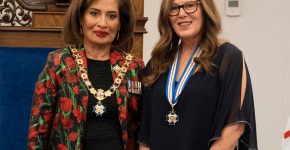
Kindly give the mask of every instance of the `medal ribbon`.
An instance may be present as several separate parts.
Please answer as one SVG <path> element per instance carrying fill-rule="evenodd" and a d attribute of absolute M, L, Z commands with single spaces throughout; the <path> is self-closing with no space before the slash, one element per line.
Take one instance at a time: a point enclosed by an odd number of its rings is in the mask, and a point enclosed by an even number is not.
<path fill-rule="evenodd" d="M 199 57 L 202 51 L 203 50 L 199 49 L 199 45 L 197 45 L 190 58 L 185 69 L 176 86 L 175 87 L 175 82 L 177 74 L 179 62 L 180 50 L 179 50 L 178 54 L 175 59 L 173 63 L 170 68 L 168 75 L 166 87 L 166 95 L 169 102 L 172 107 L 174 107 L 177 103 L 180 95 L 185 85 L 192 74 L 197 65 L 194 61 L 193 61 L 195 57 Z"/>

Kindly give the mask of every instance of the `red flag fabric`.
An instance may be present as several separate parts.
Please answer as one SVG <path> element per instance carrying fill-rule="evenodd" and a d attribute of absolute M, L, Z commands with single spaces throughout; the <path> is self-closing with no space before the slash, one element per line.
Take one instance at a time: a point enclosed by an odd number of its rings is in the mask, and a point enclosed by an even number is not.
<path fill-rule="evenodd" d="M 284 133 L 284 137 L 282 143 L 281 150 L 290 150 L 290 119 L 289 117 L 285 132 Z"/>

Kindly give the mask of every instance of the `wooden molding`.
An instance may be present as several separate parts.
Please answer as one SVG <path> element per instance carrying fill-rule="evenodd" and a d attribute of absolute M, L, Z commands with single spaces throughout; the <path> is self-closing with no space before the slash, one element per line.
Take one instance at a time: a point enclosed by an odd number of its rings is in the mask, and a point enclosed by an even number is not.
<path fill-rule="evenodd" d="M 41 28 L 48 29 L 46 28 L 57 29 L 61 29 L 62 27 L 65 15 L 65 12 L 33 12 L 32 15 L 33 18 L 32 23 L 32 28 L 36 29 L 37 28 Z"/>
<path fill-rule="evenodd" d="M 142 33 L 147 33 L 146 28 L 145 30 L 145 25 L 148 20 L 148 17 L 136 17 L 136 22 L 135 31 L 133 32 Z"/>
<path fill-rule="evenodd" d="M 16 0 L 19 5 L 25 9 L 35 11 L 45 11 L 47 7 L 46 8 L 46 4 L 54 4 L 56 3 L 55 0 Z"/>
<path fill-rule="evenodd" d="M 47 32 L 60 32 L 63 30 L 61 29 L 34 29 L 31 27 L 18 27 L 4 26 L 0 26 L 0 34 L 2 30 L 3 31 L 9 31 L 13 32 L 11 31 L 20 32 L 40 32 L 38 31 Z"/>
<path fill-rule="evenodd" d="M 67 11 L 67 7 L 57 7 L 56 5 L 52 4 L 47 4 L 47 10 L 45 11 L 50 12 L 66 12 Z"/>
<path fill-rule="evenodd" d="M 134 6 L 135 13 L 136 17 L 143 17 L 144 15 L 144 1 L 142 0 L 132 0 L 132 2 Z"/>
<path fill-rule="evenodd" d="M 5 30 L 7 31 L 0 31 L 1 36 L 0 37 L 0 47 L 47 47 L 58 48 L 63 47 L 66 45 L 62 39 L 62 37 L 61 32 L 51 32 L 35 31 L 31 32 L 27 31 L 20 31 L 22 32 L 16 31 L 9 31 Z"/>
<path fill-rule="evenodd" d="M 130 52 L 128 53 L 134 54 L 132 55 L 136 56 L 140 58 L 143 58 L 143 33 L 137 34 L 135 32 L 134 37 L 134 43 L 132 48 Z"/>

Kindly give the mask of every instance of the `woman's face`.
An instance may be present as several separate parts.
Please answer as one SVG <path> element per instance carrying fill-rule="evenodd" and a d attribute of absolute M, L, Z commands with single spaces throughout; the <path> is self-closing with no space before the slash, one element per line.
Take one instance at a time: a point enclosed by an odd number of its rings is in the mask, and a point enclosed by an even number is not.
<path fill-rule="evenodd" d="M 95 2 L 85 11 L 83 20 L 82 20 L 80 24 L 81 24 L 83 31 L 84 39 L 84 43 L 89 44 L 95 45 L 96 44 L 111 44 L 114 39 L 116 36 L 118 30 L 120 30 L 120 19 L 118 7 L 118 0 L 95 0 Z"/>
<path fill-rule="evenodd" d="M 199 34 L 202 28 L 203 24 L 204 18 L 202 10 L 201 4 L 197 4 L 197 10 L 193 13 L 186 13 L 183 8 L 180 8 L 179 14 L 176 16 L 169 16 L 169 19 L 172 26 L 177 35 L 183 40 L 188 39 L 200 39 Z M 189 4 L 195 1 L 191 0 L 172 0 L 172 4 L 170 10 L 178 8 L 176 5 L 183 5 L 187 3 Z M 187 5 L 190 7 L 193 5 Z"/>

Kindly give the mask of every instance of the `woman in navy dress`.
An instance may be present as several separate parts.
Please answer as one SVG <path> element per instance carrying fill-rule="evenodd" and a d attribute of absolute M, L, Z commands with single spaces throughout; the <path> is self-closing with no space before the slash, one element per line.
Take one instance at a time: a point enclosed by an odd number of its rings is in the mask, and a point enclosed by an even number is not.
<path fill-rule="evenodd" d="M 257 149 L 257 144 L 255 118 L 253 96 L 249 73 L 245 61 L 242 51 L 232 44 L 218 39 L 218 35 L 221 29 L 221 19 L 216 6 L 213 0 L 163 0 L 161 6 L 158 25 L 160 34 L 160 39 L 152 52 L 152 57 L 145 69 L 145 76 L 143 80 L 145 87 L 143 91 L 143 101 L 141 119 L 141 127 L 138 141 L 140 150 L 232 150 L 239 148 L 239 150 Z"/>

